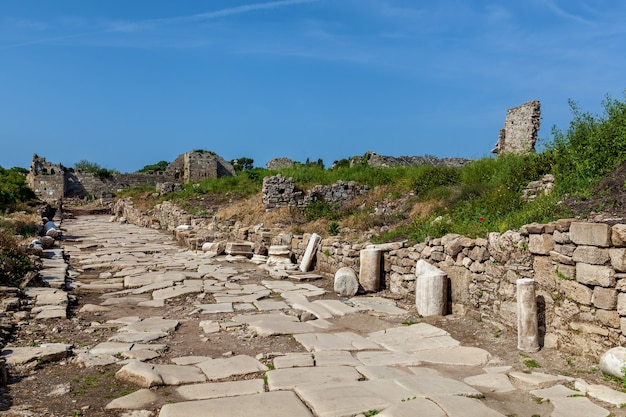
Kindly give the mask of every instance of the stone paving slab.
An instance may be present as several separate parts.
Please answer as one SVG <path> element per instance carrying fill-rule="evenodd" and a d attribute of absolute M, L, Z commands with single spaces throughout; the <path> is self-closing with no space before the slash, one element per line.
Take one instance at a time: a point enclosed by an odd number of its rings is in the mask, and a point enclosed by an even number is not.
<path fill-rule="evenodd" d="M 439 407 L 433 402 L 428 399 L 418 397 L 402 402 L 392 404 L 381 412 L 377 414 L 377 416 L 384 417 L 448 417 L 448 415 Z"/>
<path fill-rule="evenodd" d="M 395 303 L 391 300 L 380 297 L 375 297 L 364 296 L 360 297 L 354 297 L 349 300 L 357 307 L 388 315 L 403 315 L 408 313 L 407 311 L 401 308 L 397 307 Z"/>
<path fill-rule="evenodd" d="M 155 371 L 159 373 L 165 385 L 176 385 L 200 383 L 206 381 L 206 377 L 201 370 L 194 366 L 177 365 L 157 364 L 154 367 Z"/>
<path fill-rule="evenodd" d="M 167 299 L 173 298 L 188 294 L 199 293 L 203 291 L 203 286 L 194 284 L 192 285 L 179 285 L 172 287 L 165 288 L 158 290 L 152 291 L 152 296 L 154 300 Z"/>
<path fill-rule="evenodd" d="M 588 398 L 581 396 L 579 391 L 575 391 L 560 385 L 556 385 L 551 387 L 532 391 L 530 393 L 536 397 L 549 400 L 554 407 L 551 417 L 606 417 L 611 414 L 609 411 L 591 402 Z"/>
<path fill-rule="evenodd" d="M 453 395 L 432 394 L 429 398 L 432 401 L 444 411 L 448 417 L 505 417 L 504 415 L 488 407 L 480 401 L 476 399 Z"/>
<path fill-rule="evenodd" d="M 363 310 L 364 309 L 349 305 L 344 302 L 340 300 L 330 300 L 316 300 L 312 302 L 312 304 L 319 305 L 323 307 L 336 317 L 340 317 L 348 314 L 352 314 Z"/>
<path fill-rule="evenodd" d="M 411 396 L 419 396 L 429 398 L 433 395 L 442 395 L 461 396 L 477 398 L 482 398 L 484 395 L 479 391 L 463 382 L 437 375 L 414 375 L 396 379 L 395 382 L 401 387 L 411 392 Z"/>
<path fill-rule="evenodd" d="M 521 372 L 513 372 L 509 373 L 510 380 L 515 386 L 526 390 L 541 389 L 550 387 L 573 379 L 562 376 L 558 376 L 536 372 L 527 373 Z"/>
<path fill-rule="evenodd" d="M 379 345 L 353 332 L 340 332 L 335 334 L 323 333 L 297 334 L 293 337 L 309 351 L 340 350 L 356 351 L 363 350 L 382 349 Z"/>
<path fill-rule="evenodd" d="M 231 320 L 241 323 L 247 324 L 249 328 L 255 332 L 260 336 L 269 336 L 283 334 L 295 334 L 315 332 L 319 329 L 311 324 L 311 322 L 299 322 L 297 317 L 278 313 L 269 313 L 267 314 L 243 315 L 234 316 Z"/>
<path fill-rule="evenodd" d="M 451 347 L 438 349 L 421 350 L 413 353 L 415 359 L 425 364 L 452 366 L 468 366 L 481 367 L 487 364 L 492 357 L 486 350 L 474 347 L 455 346 Z"/>
<path fill-rule="evenodd" d="M 357 352 L 356 357 L 363 365 L 370 366 L 417 366 L 421 365 L 421 361 L 416 358 L 411 354 L 405 352 L 383 351 L 366 351 L 362 352 Z"/>
<path fill-rule="evenodd" d="M 595 384 L 588 384 L 583 380 L 577 379 L 575 383 L 575 389 L 576 389 L 592 398 L 620 407 L 626 404 L 626 393 L 615 390 L 603 385 Z"/>
<path fill-rule="evenodd" d="M 352 366 L 356 367 L 362 365 L 360 361 L 353 357 L 349 351 L 323 351 L 315 352 L 315 366 Z"/>
<path fill-rule="evenodd" d="M 115 409 L 138 410 L 149 408 L 151 408 L 160 401 L 160 396 L 152 390 L 145 388 L 115 399 L 105 406 L 105 409 Z"/>
<path fill-rule="evenodd" d="M 341 366 L 335 367 L 321 367 L 276 369 L 266 373 L 268 387 L 270 391 L 283 390 L 290 390 L 300 385 L 309 384 L 314 380 L 317 384 L 338 383 L 348 383 L 358 381 L 361 377 L 354 367 Z"/>
<path fill-rule="evenodd" d="M 127 296 L 125 297 L 113 297 L 107 298 L 99 305 L 104 306 L 129 305 L 136 305 L 141 302 L 150 301 L 150 298 L 139 296 Z"/>
<path fill-rule="evenodd" d="M 316 416 L 321 417 L 340 417 L 353 415 L 371 410 L 379 410 L 387 407 L 394 402 L 399 402 L 413 396 L 410 391 L 404 389 L 390 380 L 372 380 L 349 383 L 311 383 L 300 385 L 295 388 L 297 394 L 309 405 Z"/>
<path fill-rule="evenodd" d="M 179 323 L 177 320 L 168 319 L 164 319 L 161 317 L 150 317 L 140 321 L 129 324 L 119 329 L 120 332 L 173 332 L 177 327 Z"/>
<path fill-rule="evenodd" d="M 389 379 L 393 380 L 407 376 L 412 374 L 404 368 L 394 367 L 388 366 L 357 366 L 356 370 L 363 375 L 366 379 L 370 380 L 381 379 Z"/>
<path fill-rule="evenodd" d="M 230 397 L 255 394 L 264 392 L 264 381 L 261 379 L 252 379 L 254 380 L 233 381 L 196 384 L 178 387 L 176 393 L 186 400 L 201 400 L 206 399 Z"/>
<path fill-rule="evenodd" d="M 484 374 L 468 377 L 463 380 L 465 383 L 474 387 L 485 393 L 489 392 L 500 393 L 507 393 L 515 391 L 516 389 L 511 383 L 507 375 L 494 373 L 486 373 Z"/>
<path fill-rule="evenodd" d="M 311 303 L 307 301 L 297 301 L 290 304 L 293 309 L 307 311 L 315 316 L 320 319 L 329 319 L 333 318 L 333 314 L 327 309 L 323 305 Z"/>
<path fill-rule="evenodd" d="M 397 327 L 371 333 L 368 335 L 367 339 L 384 347 L 389 350 L 409 352 L 416 352 L 426 350 L 448 348 L 460 345 L 460 343 L 443 330 L 431 325 L 424 323 L 420 323 L 409 326 Z"/>
<path fill-rule="evenodd" d="M 121 333 L 118 333 L 108 338 L 107 340 L 113 342 L 142 343 L 146 343 L 157 340 L 161 338 L 166 337 L 168 334 L 164 332 L 125 332 Z"/>
<path fill-rule="evenodd" d="M 256 359 L 246 355 L 239 355 L 229 358 L 212 359 L 195 365 L 202 370 L 209 380 L 217 380 L 230 377 L 236 375 L 244 375 L 268 370 L 268 368 Z"/>
<path fill-rule="evenodd" d="M 35 361 L 58 361 L 67 357 L 67 355 L 71 347 L 71 345 L 59 343 L 49 343 L 34 347 L 22 347 L 6 346 L 0 355 L 6 359 L 6 363 L 10 365 L 21 365 Z"/>
<path fill-rule="evenodd" d="M 314 366 L 314 359 L 310 353 L 288 353 L 283 356 L 278 356 L 273 359 L 273 364 L 276 369 L 280 369 L 296 367 L 310 367 Z"/>
<path fill-rule="evenodd" d="M 253 395 L 184 402 L 164 405 L 157 417 L 250 417 L 254 416 L 289 417 L 314 417 L 308 409 L 293 392 L 285 391 L 261 393 Z"/>
<path fill-rule="evenodd" d="M 252 303 L 261 311 L 284 310 L 289 309 L 289 307 L 284 301 L 278 300 L 257 300 Z"/>

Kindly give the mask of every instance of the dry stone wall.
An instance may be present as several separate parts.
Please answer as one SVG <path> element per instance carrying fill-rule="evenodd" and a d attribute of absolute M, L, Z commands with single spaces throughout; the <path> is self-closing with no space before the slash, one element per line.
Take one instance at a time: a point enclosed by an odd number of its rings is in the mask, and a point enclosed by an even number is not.
<path fill-rule="evenodd" d="M 312 267 L 317 272 L 331 277 L 343 266 L 359 271 L 360 251 L 367 248 L 382 250 L 381 269 L 381 288 L 397 297 L 414 298 L 416 262 L 421 259 L 443 270 L 449 278 L 448 312 L 471 316 L 499 327 L 515 329 L 517 309 L 516 298 L 516 281 L 521 278 L 534 278 L 536 285 L 541 345 L 559 349 L 565 352 L 597 358 L 609 348 L 626 343 L 626 224 L 590 223 L 569 219 L 565 219 L 546 224 L 529 224 L 517 230 L 490 234 L 485 238 L 474 239 L 454 234 L 428 240 L 412 246 L 399 242 L 377 245 L 350 242 L 337 237 L 323 239 L 317 250 Z M 202 243 L 222 240 L 245 241 L 268 245 L 289 245 L 294 260 L 301 261 L 311 235 L 295 235 L 281 231 L 213 219 L 194 219 L 187 213 L 166 201 L 149 213 L 139 213 L 130 202 L 121 200 L 115 205 L 116 215 L 138 224 L 170 230 L 179 241 L 193 249 L 201 248 Z M 177 225 L 190 224 L 190 230 L 178 230 Z"/>

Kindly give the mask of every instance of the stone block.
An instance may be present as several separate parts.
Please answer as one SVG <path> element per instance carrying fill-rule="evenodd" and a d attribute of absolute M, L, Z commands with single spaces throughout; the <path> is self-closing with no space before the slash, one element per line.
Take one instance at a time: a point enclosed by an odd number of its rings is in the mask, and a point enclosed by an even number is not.
<path fill-rule="evenodd" d="M 600 223 L 572 222 L 570 226 L 570 237 L 573 242 L 578 245 L 586 245 L 602 247 L 608 247 L 611 243 L 611 229 L 609 225 Z"/>
<path fill-rule="evenodd" d="M 610 267 L 598 265 L 592 265 L 584 263 L 578 263 L 576 266 L 576 278 L 579 283 L 590 285 L 596 285 L 604 287 L 611 287 L 615 285 L 615 281 L 614 270 Z"/>
<path fill-rule="evenodd" d="M 617 224 L 612 227 L 611 234 L 611 239 L 613 246 L 621 247 L 626 246 L 626 224 Z"/>
<path fill-rule="evenodd" d="M 551 251 L 550 253 L 550 257 L 554 262 L 562 264 L 571 265 L 575 265 L 575 263 L 571 257 L 561 254 L 556 251 Z"/>
<path fill-rule="evenodd" d="M 553 238 L 556 244 L 570 244 L 571 240 L 569 232 L 561 232 L 557 229 L 553 234 Z"/>
<path fill-rule="evenodd" d="M 608 250 L 611 262 L 611 266 L 617 271 L 626 272 L 626 248 L 612 248 Z"/>
<path fill-rule="evenodd" d="M 533 266 L 534 272 L 535 270 L 534 278 L 537 283 L 540 287 L 545 288 L 549 290 L 554 290 L 556 286 L 557 275 L 555 271 L 555 266 L 552 261 L 550 257 L 538 256 L 534 258 Z"/>
<path fill-rule="evenodd" d="M 555 244 L 555 249 L 553 249 L 563 255 L 571 257 L 573 255 L 575 248 L 576 250 L 576 245 L 570 244 Z"/>
<path fill-rule="evenodd" d="M 593 292 L 590 288 L 575 281 L 571 280 L 559 280 L 558 282 L 560 291 L 564 293 L 565 297 L 570 299 L 580 304 L 585 305 L 591 305 L 592 298 Z"/>
<path fill-rule="evenodd" d="M 592 302 L 594 306 L 600 309 L 608 310 L 612 310 L 616 308 L 617 302 L 617 291 L 613 289 L 609 288 L 605 288 L 597 286 L 593 291 Z"/>
<path fill-rule="evenodd" d="M 626 316 L 626 293 L 618 293 L 617 298 L 617 312 L 622 316 Z"/>
<path fill-rule="evenodd" d="M 530 234 L 529 239 L 528 248 L 531 253 L 541 255 L 548 255 L 554 248 L 554 240 L 552 235 L 546 234 Z"/>
<path fill-rule="evenodd" d="M 578 246 L 574 251 L 572 255 L 573 262 L 580 262 L 588 264 L 597 265 L 603 265 L 607 263 L 610 259 L 609 254 L 609 250 L 596 247 L 597 246 Z"/>
<path fill-rule="evenodd" d="M 611 310 L 612 311 L 606 310 L 596 310 L 596 316 L 597 320 L 602 324 L 609 327 L 620 329 L 620 316 L 617 311 Z"/>

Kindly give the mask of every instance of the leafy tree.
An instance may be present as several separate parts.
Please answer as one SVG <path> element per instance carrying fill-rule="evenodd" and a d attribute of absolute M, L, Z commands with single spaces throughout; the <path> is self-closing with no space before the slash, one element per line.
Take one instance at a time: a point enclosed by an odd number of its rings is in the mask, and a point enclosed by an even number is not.
<path fill-rule="evenodd" d="M 254 164 L 254 160 L 250 158 L 246 157 L 240 157 L 242 158 L 234 159 L 230 161 L 235 171 L 247 171 L 252 169 Z"/>

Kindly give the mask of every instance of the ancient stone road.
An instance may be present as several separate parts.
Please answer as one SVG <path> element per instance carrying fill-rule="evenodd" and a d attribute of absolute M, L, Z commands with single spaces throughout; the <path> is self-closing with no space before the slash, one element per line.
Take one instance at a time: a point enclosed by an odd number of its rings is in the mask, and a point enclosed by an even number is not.
<path fill-rule="evenodd" d="M 63 249 L 72 258 L 75 292 L 101 292 L 100 303 L 78 305 L 76 314 L 106 313 L 111 318 L 105 324 L 117 329 L 108 341 L 81 348 L 58 344 L 6 350 L 7 362 L 17 365 L 53 352 L 72 352 L 72 363 L 83 366 L 118 366 L 116 378 L 133 384 L 138 390 L 108 402 L 109 415 L 174 417 L 245 416 L 333 417 L 377 415 L 391 417 L 417 416 L 434 417 L 558 416 L 605 417 L 626 401 L 626 394 L 563 376 L 518 372 L 485 350 L 463 345 L 441 329 L 425 323 L 398 325 L 409 312 L 387 299 L 371 295 L 342 300 L 326 292 L 319 283 L 273 278 L 270 270 L 235 257 L 208 258 L 204 253 L 187 251 L 175 246 L 166 234 L 126 224 L 109 223 L 106 216 L 86 216 L 63 222 Z M 210 346 L 212 341 L 233 330 L 258 335 L 259 350 L 240 355 L 238 345 L 219 355 L 205 355 L 202 346 Z M 43 314 L 38 320 L 59 316 L 67 304 L 63 291 L 53 289 L 31 291 Z M 199 326 L 197 332 L 188 334 L 188 343 L 198 347 L 193 355 L 176 355 L 180 345 L 168 345 L 183 322 Z M 292 335 L 301 348 L 296 351 L 267 352 L 262 342 L 277 335 Z M 348 331 L 336 323 L 341 319 L 365 320 L 375 316 L 378 328 L 362 332 Z M 194 294 L 193 311 L 167 309 L 172 301 Z M 47 270 L 47 279 L 58 284 L 60 267 L 58 261 Z M 164 405 L 159 391 L 169 387 L 175 394 Z"/>

